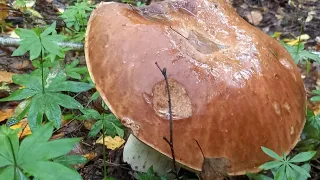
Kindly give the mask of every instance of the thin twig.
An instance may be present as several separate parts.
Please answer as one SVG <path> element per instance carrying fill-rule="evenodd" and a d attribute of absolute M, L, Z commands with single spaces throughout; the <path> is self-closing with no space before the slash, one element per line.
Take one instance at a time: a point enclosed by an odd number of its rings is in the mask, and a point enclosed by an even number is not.
<path fill-rule="evenodd" d="M 178 180 L 179 178 L 178 174 L 177 172 L 175 156 L 174 152 L 173 141 L 173 131 L 172 114 L 172 107 L 170 94 L 170 90 L 167 76 L 166 72 L 166 68 L 161 69 L 157 62 L 155 63 L 158 68 L 161 72 L 165 79 L 166 83 L 167 90 L 168 96 L 169 111 L 170 121 L 170 141 L 165 137 L 162 138 L 170 145 L 171 153 L 172 153 L 173 165 L 173 172 Z"/>
<path fill-rule="evenodd" d="M 4 37 L 0 37 L 0 46 L 13 46 L 18 47 L 21 40 L 20 38 Z M 61 47 L 71 48 L 72 50 L 83 51 L 83 43 L 67 42 L 57 42 L 57 45 Z"/>
<path fill-rule="evenodd" d="M 146 5 L 150 5 L 152 1 L 153 0 L 147 0 Z"/>

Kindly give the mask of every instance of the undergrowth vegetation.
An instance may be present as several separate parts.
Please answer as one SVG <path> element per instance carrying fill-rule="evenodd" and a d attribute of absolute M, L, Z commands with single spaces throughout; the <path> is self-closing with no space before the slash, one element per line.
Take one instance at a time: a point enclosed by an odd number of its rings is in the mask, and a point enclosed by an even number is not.
<path fill-rule="evenodd" d="M 85 105 L 77 100 L 77 96 L 82 93 L 94 90 L 94 85 L 85 66 L 79 66 L 79 60 L 75 59 L 70 63 L 64 63 L 65 54 L 71 49 L 58 46 L 56 42 L 68 41 L 83 42 L 89 16 L 95 6 L 85 1 L 78 1 L 67 9 L 59 16 L 65 24 L 64 31 L 56 32 L 56 22 L 44 27 L 35 27 L 31 29 L 16 29 L 15 33 L 21 38 L 20 45 L 11 56 L 21 56 L 28 54 L 33 65 L 36 69 L 29 74 L 15 75 L 13 79 L 14 84 L 21 85 L 19 89 L 13 92 L 7 97 L 0 100 L 0 102 L 9 101 L 16 101 L 20 102 L 11 118 L 5 124 L 0 127 L 0 139 L 2 143 L 0 147 L 0 179 L 26 179 L 30 178 L 54 180 L 67 179 L 82 179 L 72 165 L 84 163 L 88 159 L 79 155 L 67 155 L 74 145 L 79 142 L 80 138 L 67 138 L 55 140 L 50 140 L 54 129 L 59 129 L 65 114 L 71 114 L 70 120 L 77 120 L 81 121 L 96 120 L 87 136 L 94 137 L 101 133 L 104 139 L 106 135 L 124 137 L 124 127 L 114 115 L 108 112 L 108 107 L 103 103 L 104 112 L 100 113 L 87 107 L 100 96 L 97 92 L 93 93 L 91 99 Z M 267 180 L 271 179 L 280 180 L 306 180 L 310 175 L 310 160 L 318 157 L 317 151 L 320 145 L 320 116 L 308 110 L 306 115 L 307 120 L 301 140 L 293 151 L 289 154 L 284 153 L 279 155 L 266 147 L 262 147 L 262 150 L 275 160 L 260 166 L 264 171 L 258 174 L 247 173 L 248 177 L 253 180 Z M 292 56 L 296 63 L 309 63 L 313 61 L 320 63 L 320 56 L 306 50 L 302 41 L 293 46 L 281 42 Z M 17 134 L 18 130 L 14 130 L 9 127 L 21 121 L 25 116 L 33 133 L 20 142 Z M 139 173 L 138 178 L 142 180 L 165 179 L 156 176 L 151 167 L 147 173 Z M 105 145 L 104 150 L 104 180 L 110 180 L 114 178 L 107 176 Z M 320 90 L 315 90 L 311 101 L 320 101 Z M 19 0 L 17 6 L 25 6 L 25 1 Z M 135 5 L 140 6 L 146 5 L 139 0 Z M 121 0 L 125 3 L 135 3 L 131 0 Z"/>

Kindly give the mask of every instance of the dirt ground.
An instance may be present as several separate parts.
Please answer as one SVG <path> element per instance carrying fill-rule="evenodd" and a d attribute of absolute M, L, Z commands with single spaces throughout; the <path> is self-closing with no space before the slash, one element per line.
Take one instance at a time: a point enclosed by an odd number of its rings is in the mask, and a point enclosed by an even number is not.
<path fill-rule="evenodd" d="M 294 0 L 289 3 L 289 0 L 233 0 L 232 3 L 237 12 L 246 20 L 269 35 L 273 35 L 276 32 L 282 32 L 281 38 L 296 38 L 300 33 L 301 27 L 303 27 L 303 34 L 309 35 L 306 45 L 307 48 L 320 51 L 320 4 L 319 0 Z M 99 180 L 103 178 L 103 163 L 102 146 L 94 143 L 96 139 L 85 138 L 78 148 L 80 151 L 91 152 L 95 152 L 96 156 L 92 160 L 79 170 L 83 178 L 87 180 Z M 0 71 L 4 71 L 16 73 L 29 73 L 33 68 L 27 57 L 9 57 L 13 50 L 12 48 L 0 47 Z M 108 174 L 118 180 L 133 180 L 135 172 L 127 164 L 122 162 L 122 149 L 114 151 L 108 151 Z M 57 16 L 56 7 L 64 7 L 71 3 L 71 1 L 63 0 L 55 0 L 51 1 L 41 0 L 36 1 L 35 9 L 44 17 L 46 22 L 50 24 L 51 22 L 56 21 L 58 26 L 64 26 Z M 319 65 L 313 63 L 309 74 L 307 75 L 304 66 L 300 65 L 301 73 L 303 77 L 308 94 L 320 83 L 318 80 L 319 69 Z M 66 131 L 65 136 L 76 137 L 86 137 L 88 131 L 83 124 L 75 122 L 68 125 L 64 130 Z M 30 27 L 36 23 L 32 20 L 18 12 L 11 12 L 10 16 L 6 20 L 21 27 Z M 312 179 L 320 179 L 320 162 L 315 161 L 312 165 Z M 85 64 L 84 58 L 84 54 L 80 52 L 70 52 L 66 57 L 70 57 L 78 56 L 82 64 Z M 184 170 L 180 173 L 187 175 L 190 179 L 197 177 L 192 173 Z M 0 106 L 2 109 L 15 104 L 3 103 Z M 0 98 L 8 95 L 0 91 Z M 78 98 L 86 100 L 85 94 Z M 99 103 L 92 105 L 99 109 Z M 245 177 L 240 177 L 236 179 L 248 179 Z M 11 86 L 12 90 L 17 87 Z"/>

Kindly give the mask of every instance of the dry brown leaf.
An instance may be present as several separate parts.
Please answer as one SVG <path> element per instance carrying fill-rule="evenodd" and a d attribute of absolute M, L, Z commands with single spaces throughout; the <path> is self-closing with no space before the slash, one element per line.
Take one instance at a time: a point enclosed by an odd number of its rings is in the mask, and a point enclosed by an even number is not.
<path fill-rule="evenodd" d="M 1 110 L 0 113 L 0 122 L 6 120 L 11 117 L 14 111 L 14 109 L 3 109 L 5 110 Z"/>
<path fill-rule="evenodd" d="M 9 127 L 12 129 L 16 129 L 20 128 L 22 129 L 18 132 L 18 136 L 21 138 L 23 138 L 31 134 L 32 134 L 31 130 L 29 126 L 26 118 L 23 119 L 18 123 L 12 126 Z"/>
<path fill-rule="evenodd" d="M 0 82 L 5 83 L 10 83 L 14 82 L 12 81 L 12 77 L 14 74 L 15 73 L 11 73 L 6 71 L 0 71 Z"/>
<path fill-rule="evenodd" d="M 263 17 L 260 11 L 252 11 L 246 15 L 246 17 L 251 24 L 256 25 L 260 24 L 260 23 L 263 19 Z"/>
<path fill-rule="evenodd" d="M 96 143 L 103 144 L 109 149 L 114 150 L 117 148 L 121 147 L 125 142 L 125 140 L 118 136 L 115 136 L 114 138 L 110 136 L 105 136 L 104 140 L 104 144 L 103 141 L 103 136 L 101 136 L 96 142 Z"/>
<path fill-rule="evenodd" d="M 224 180 L 229 175 L 227 174 L 229 167 L 230 169 L 230 162 L 228 159 L 224 158 L 205 158 L 202 166 L 202 170 L 201 175 L 200 174 L 202 180 Z"/>
<path fill-rule="evenodd" d="M 5 22 L 6 17 L 7 19 L 8 13 L 8 8 L 6 4 L 7 4 L 6 0 L 0 0 L 0 24 L 4 24 Z"/>

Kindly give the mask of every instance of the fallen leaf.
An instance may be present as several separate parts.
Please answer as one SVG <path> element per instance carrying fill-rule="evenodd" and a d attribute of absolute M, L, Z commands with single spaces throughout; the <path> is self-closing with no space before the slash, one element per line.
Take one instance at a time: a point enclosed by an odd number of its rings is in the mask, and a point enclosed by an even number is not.
<path fill-rule="evenodd" d="M 260 11 L 252 11 L 246 15 L 246 17 L 251 24 L 256 25 L 260 24 L 260 23 L 263 19 L 263 17 Z"/>
<path fill-rule="evenodd" d="M 0 82 L 5 83 L 10 83 L 14 82 L 12 80 L 12 75 L 13 77 L 14 73 L 12 73 L 4 71 L 0 71 Z"/>
<path fill-rule="evenodd" d="M 292 39 L 287 38 L 283 39 L 284 42 L 289 45 L 294 46 L 299 44 L 299 42 L 308 40 L 309 38 L 310 40 L 310 36 L 307 34 L 301 34 L 303 35 L 296 37 L 298 38 Z"/>
<path fill-rule="evenodd" d="M 20 128 L 22 129 L 18 132 L 18 136 L 21 138 L 23 138 L 31 134 L 32 134 L 31 130 L 29 126 L 26 118 L 25 118 L 18 123 L 12 126 L 9 127 L 12 129 L 16 129 Z"/>
<path fill-rule="evenodd" d="M 6 4 L 7 3 L 6 0 L 0 0 L 0 10 L 1 8 L 0 15 L 0 24 L 5 24 L 5 19 L 7 18 L 8 14 L 8 8 Z"/>
<path fill-rule="evenodd" d="M 103 141 L 103 136 L 101 136 L 96 142 L 96 143 L 103 144 L 109 149 L 114 150 L 117 148 L 121 147 L 125 142 L 125 140 L 118 136 L 115 136 L 114 138 L 110 136 L 105 136 L 104 140 L 104 144 Z"/>
<path fill-rule="evenodd" d="M 1 110 L 0 113 L 0 122 L 6 120 L 11 117 L 14 111 L 14 109 L 3 109 L 5 110 Z"/>
<path fill-rule="evenodd" d="M 229 160 L 225 158 L 205 158 L 203 162 L 201 174 L 200 175 L 202 180 L 222 180 L 229 176 L 228 175 L 227 173 L 229 168 L 231 167 L 230 164 Z"/>
<path fill-rule="evenodd" d="M 93 160 L 97 155 L 98 154 L 94 152 L 90 152 L 88 153 L 83 155 L 83 157 L 87 158 L 89 162 L 90 161 Z"/>

